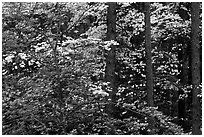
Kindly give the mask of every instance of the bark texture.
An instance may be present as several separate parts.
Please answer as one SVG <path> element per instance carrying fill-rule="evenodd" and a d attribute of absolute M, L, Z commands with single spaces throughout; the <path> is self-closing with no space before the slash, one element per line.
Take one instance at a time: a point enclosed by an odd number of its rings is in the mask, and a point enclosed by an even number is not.
<path fill-rule="evenodd" d="M 153 95 L 153 84 L 154 86 L 153 79 L 152 62 L 151 44 L 151 31 L 150 14 L 150 3 L 148 2 L 146 3 L 145 4 L 145 10 L 146 8 L 145 13 L 145 45 L 146 61 L 146 77 L 147 81 L 146 85 L 147 89 L 147 101 L 149 106 L 154 106 Z"/>
<path fill-rule="evenodd" d="M 146 61 L 146 79 L 147 81 L 146 86 L 147 96 L 147 100 L 148 106 L 152 107 L 154 106 L 153 91 L 153 85 L 154 87 L 153 78 L 152 62 L 151 43 L 151 30 L 150 13 L 150 4 L 151 3 L 147 2 L 145 4 L 145 45 Z M 154 123 L 154 119 L 155 118 L 151 117 L 149 119 L 149 128 L 152 130 L 148 133 L 153 136 L 155 127 Z"/>
<path fill-rule="evenodd" d="M 106 65 L 105 80 L 110 83 L 111 91 L 109 93 L 109 99 L 111 102 L 109 106 L 108 107 L 108 112 L 109 112 L 111 116 L 113 116 L 115 108 L 114 106 L 116 93 L 117 89 L 116 86 L 115 69 L 116 64 L 115 57 L 116 52 L 115 54 L 116 47 L 113 45 L 111 45 L 111 50 L 109 51 L 108 52 L 106 59 Z M 116 30 L 116 3 L 114 2 L 108 2 L 107 21 L 107 40 L 115 40 Z"/>
<path fill-rule="evenodd" d="M 198 96 L 199 93 L 201 89 L 200 88 L 201 81 L 200 70 L 200 53 L 199 48 L 200 50 L 199 39 L 199 26 L 201 22 L 199 18 L 200 4 L 201 3 L 196 2 L 192 2 L 192 29 L 191 27 L 192 35 L 192 48 L 191 46 L 192 52 L 192 83 L 193 87 L 192 92 L 192 96 L 193 118 L 192 123 L 193 121 L 192 129 L 192 133 L 195 135 L 200 135 L 202 134 L 200 129 L 201 127 L 201 109 L 200 111 L 201 105 Z"/>

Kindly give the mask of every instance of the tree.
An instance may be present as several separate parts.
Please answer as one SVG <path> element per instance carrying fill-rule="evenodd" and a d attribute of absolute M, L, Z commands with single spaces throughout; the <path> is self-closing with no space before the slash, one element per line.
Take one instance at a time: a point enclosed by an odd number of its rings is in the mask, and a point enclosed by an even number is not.
<path fill-rule="evenodd" d="M 114 105 L 116 93 L 117 89 L 116 86 L 115 69 L 115 59 L 116 51 L 115 53 L 116 47 L 113 43 L 110 48 L 112 48 L 108 51 L 106 59 L 105 81 L 110 82 L 110 86 L 111 90 L 109 94 L 109 99 L 110 97 L 111 102 L 108 108 L 108 110 L 110 113 L 110 115 L 113 115 L 114 111 Z M 107 40 L 112 41 L 110 40 L 115 40 L 116 36 L 116 3 L 114 2 L 110 2 L 106 3 L 108 4 L 107 21 Z"/>
<path fill-rule="evenodd" d="M 147 99 L 148 106 L 152 107 L 154 106 L 153 91 L 153 85 L 154 87 L 153 78 L 152 62 L 151 45 L 151 31 L 150 14 L 150 4 L 151 3 L 147 2 L 145 4 L 145 45 L 146 61 L 146 78 L 147 82 L 146 83 Z M 152 118 L 151 117 L 149 122 L 151 130 L 152 131 L 154 130 L 154 119 Z M 149 134 L 154 134 L 154 132 L 149 132 L 151 133 Z"/>
<path fill-rule="evenodd" d="M 145 15 L 145 45 L 146 61 L 146 77 L 147 81 L 146 85 L 147 89 L 146 88 L 147 94 L 147 101 L 149 106 L 154 106 L 153 93 L 153 85 L 154 87 L 153 78 L 152 62 L 151 45 L 151 31 L 150 14 L 150 3 L 146 2 L 148 3 L 145 3 L 145 10 L 146 8 Z"/>
<path fill-rule="evenodd" d="M 191 15 L 192 21 L 192 25 L 191 29 L 192 33 L 192 70 L 192 87 L 193 85 L 192 94 L 192 104 L 193 110 L 192 108 L 193 114 L 193 118 L 192 133 L 195 135 L 201 135 L 201 117 L 200 104 L 201 106 L 198 96 L 199 94 L 201 89 L 200 88 L 201 81 L 200 70 L 200 54 L 199 35 L 199 25 L 201 22 L 199 18 L 200 4 L 201 3 L 196 2 L 192 2 L 192 17 Z"/>

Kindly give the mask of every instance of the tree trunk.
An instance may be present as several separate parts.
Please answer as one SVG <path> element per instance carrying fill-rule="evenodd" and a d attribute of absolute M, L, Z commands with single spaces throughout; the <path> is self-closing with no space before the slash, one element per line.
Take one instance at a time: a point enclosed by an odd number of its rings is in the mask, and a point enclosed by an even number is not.
<path fill-rule="evenodd" d="M 146 74 L 147 84 L 146 82 L 147 100 L 148 106 L 152 107 L 154 106 L 153 93 L 153 76 L 152 63 L 151 42 L 151 31 L 150 14 L 150 4 L 151 3 L 147 2 L 145 4 L 145 45 L 146 61 Z M 152 117 L 150 117 L 149 122 L 150 133 L 148 134 L 154 134 L 154 126 L 155 128 L 154 122 L 154 118 Z"/>
<path fill-rule="evenodd" d="M 115 45 L 111 45 L 111 50 L 109 51 L 108 52 L 106 59 L 106 67 L 105 78 L 106 82 L 110 82 L 111 92 L 109 92 L 109 99 L 111 102 L 108 107 L 107 110 L 110 115 L 111 117 L 112 115 L 113 117 L 115 108 L 113 103 L 115 103 L 115 98 L 117 89 L 116 86 L 115 69 L 115 63 L 116 65 L 115 58 L 115 52 L 116 48 Z M 106 3 L 108 4 L 107 21 L 107 40 L 115 40 L 116 28 L 116 3 L 114 2 L 110 2 Z"/>
<path fill-rule="evenodd" d="M 147 81 L 146 85 L 147 89 L 147 102 L 149 106 L 154 106 L 153 95 L 153 76 L 152 65 L 152 61 L 151 44 L 151 32 L 150 15 L 150 3 L 148 2 L 146 3 L 145 4 L 145 10 L 146 8 L 145 17 L 145 45 L 146 61 L 146 77 Z"/>
<path fill-rule="evenodd" d="M 192 73 L 192 87 L 193 85 L 192 94 L 192 107 L 193 114 L 192 133 L 195 135 L 200 135 L 202 134 L 200 129 L 201 127 L 201 109 L 200 111 L 201 105 L 198 96 L 199 93 L 201 89 L 199 87 L 201 83 L 200 68 L 200 53 L 199 48 L 200 50 L 199 39 L 199 26 L 201 22 L 199 18 L 200 4 L 201 3 L 196 2 L 192 2 L 192 24 L 191 28 L 192 36 Z"/>

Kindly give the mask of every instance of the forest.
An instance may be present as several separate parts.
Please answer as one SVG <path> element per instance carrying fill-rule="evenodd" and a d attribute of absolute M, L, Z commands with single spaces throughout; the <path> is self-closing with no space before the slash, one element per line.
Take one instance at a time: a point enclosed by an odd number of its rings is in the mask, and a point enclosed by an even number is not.
<path fill-rule="evenodd" d="M 2 135 L 9 135 L 202 135 L 202 96 L 201 92 L 202 86 L 202 6 L 202 2 L 2 2 Z"/>

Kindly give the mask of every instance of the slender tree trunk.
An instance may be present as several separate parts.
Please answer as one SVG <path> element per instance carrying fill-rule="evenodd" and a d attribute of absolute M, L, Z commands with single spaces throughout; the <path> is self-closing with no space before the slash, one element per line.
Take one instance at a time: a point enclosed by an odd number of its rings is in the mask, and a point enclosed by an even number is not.
<path fill-rule="evenodd" d="M 115 54 L 116 47 L 113 45 L 111 45 L 111 49 L 112 50 L 108 51 L 108 54 L 106 58 L 106 67 L 105 78 L 106 82 L 110 82 L 111 92 L 109 92 L 109 98 L 111 101 L 110 105 L 108 107 L 108 112 L 112 117 L 114 114 L 114 112 L 115 108 L 113 103 L 115 102 L 115 98 L 117 89 L 116 87 L 115 68 L 116 61 L 115 63 Z M 107 21 L 107 40 L 115 40 L 116 28 L 116 3 L 114 2 L 110 2 L 106 3 L 108 4 Z"/>
<path fill-rule="evenodd" d="M 147 94 L 147 100 L 148 106 L 152 107 L 154 106 L 153 93 L 153 84 L 154 86 L 153 80 L 153 76 L 152 63 L 151 42 L 151 31 L 150 14 L 150 4 L 151 3 L 147 2 L 145 4 L 145 45 L 146 61 L 146 77 L 147 81 L 146 85 L 147 89 L 146 88 Z M 150 117 L 149 122 L 149 126 L 150 130 L 151 130 L 149 134 L 154 134 L 154 126 L 155 128 L 154 122 L 154 118 L 152 117 Z"/>
<path fill-rule="evenodd" d="M 145 4 L 145 25 L 146 23 L 145 28 L 145 44 L 146 60 L 146 75 L 147 81 L 146 85 L 147 89 L 147 101 L 149 106 L 154 106 L 153 95 L 153 76 L 152 65 L 152 61 L 151 44 L 151 32 L 150 15 L 150 3 L 148 2 L 146 3 Z"/>
<path fill-rule="evenodd" d="M 199 48 L 200 50 L 199 39 L 199 26 L 201 22 L 199 18 L 200 4 L 199 2 L 192 2 L 192 29 L 191 27 L 192 34 L 192 71 L 192 83 L 193 87 L 192 92 L 192 97 L 193 117 L 192 132 L 194 135 L 198 135 L 202 134 L 200 129 L 201 127 L 201 117 L 200 102 L 198 96 L 199 93 L 201 89 L 199 87 L 201 83 L 200 68 L 200 53 Z"/>

